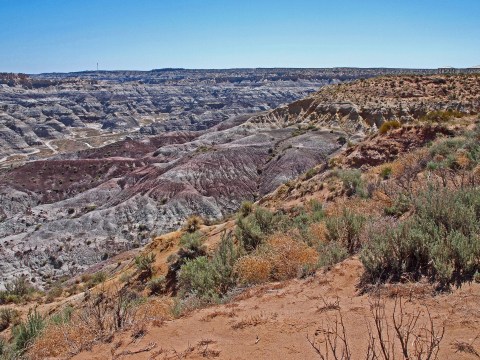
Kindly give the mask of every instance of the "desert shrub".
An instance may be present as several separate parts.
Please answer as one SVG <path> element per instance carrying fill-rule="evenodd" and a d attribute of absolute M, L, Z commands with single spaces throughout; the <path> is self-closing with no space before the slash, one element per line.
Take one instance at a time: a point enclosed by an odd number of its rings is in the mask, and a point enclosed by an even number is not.
<path fill-rule="evenodd" d="M 53 302 L 54 300 L 62 295 L 63 291 L 62 287 L 59 285 L 54 285 L 47 293 L 46 300 L 44 300 L 48 303 Z"/>
<path fill-rule="evenodd" d="M 188 260 L 192 260 L 198 257 L 206 255 L 206 249 L 203 245 L 203 237 L 199 231 L 191 234 L 189 233 L 184 234 L 180 239 L 181 247 L 176 254 L 169 256 L 168 261 L 169 265 L 166 277 L 166 291 L 176 295 L 178 289 L 178 276 L 181 268 Z"/>
<path fill-rule="evenodd" d="M 318 267 L 326 267 L 328 268 L 346 259 L 349 255 L 348 251 L 342 244 L 337 241 L 332 241 L 330 242 L 321 244 L 318 248 L 319 257 L 318 258 Z"/>
<path fill-rule="evenodd" d="M 19 313 L 17 310 L 8 308 L 2 308 L 4 309 L 0 309 L 0 332 L 5 330 L 6 329 L 12 324 L 16 324 L 18 321 L 20 317 L 19 318 Z"/>
<path fill-rule="evenodd" d="M 406 277 L 418 279 L 422 276 L 426 276 L 432 281 L 438 283 L 441 288 L 454 283 L 459 284 L 463 281 L 470 280 L 480 268 L 480 189 L 464 189 L 453 191 L 434 189 L 429 189 L 417 197 L 414 202 L 414 214 L 404 222 L 395 226 L 375 231 L 371 234 L 370 241 L 365 247 L 360 257 L 365 267 L 365 280 L 369 282 L 389 281 L 400 281 Z"/>
<path fill-rule="evenodd" d="M 20 275 L 20 276 L 5 284 L 6 290 L 0 292 L 0 304 L 17 303 L 29 297 L 36 290 L 30 283 L 25 275 Z"/>
<path fill-rule="evenodd" d="M 86 287 L 89 289 L 92 288 L 97 285 L 104 282 L 105 281 L 107 277 L 105 273 L 106 272 L 100 271 L 90 276 L 85 277 L 88 279 L 86 283 Z"/>
<path fill-rule="evenodd" d="M 235 266 L 235 270 L 238 276 L 239 283 L 244 284 L 257 284 L 265 282 L 269 280 L 271 272 L 272 266 L 270 262 L 266 259 L 260 256 L 256 255 L 246 255 L 238 260 Z"/>
<path fill-rule="evenodd" d="M 72 306 L 68 305 L 60 311 L 52 315 L 48 320 L 49 323 L 57 326 L 62 324 L 66 324 L 70 322 L 74 311 L 74 309 Z"/>
<path fill-rule="evenodd" d="M 318 259 L 318 254 L 314 249 L 308 246 L 303 242 L 282 234 L 276 234 L 269 237 L 265 243 L 253 253 L 239 259 L 235 266 L 235 270 L 238 275 L 239 282 L 243 284 L 256 284 L 272 280 L 283 280 L 299 276 L 305 273 L 311 273 L 316 267 Z"/>
<path fill-rule="evenodd" d="M 364 227 L 366 220 L 364 216 L 357 214 L 346 208 L 344 208 L 341 214 L 330 217 L 326 219 L 327 235 L 327 239 L 330 241 L 337 242 L 347 249 L 349 254 L 354 254 L 361 248 L 361 233 Z"/>
<path fill-rule="evenodd" d="M 213 301 L 220 298 L 236 285 L 236 274 L 234 270 L 235 263 L 241 254 L 241 248 L 235 244 L 231 233 L 223 233 L 219 246 L 211 258 L 204 256 L 196 257 L 195 259 L 187 260 L 181 267 L 178 279 L 178 285 L 180 296 L 185 297 L 189 295 L 194 296 L 207 301 Z"/>
<path fill-rule="evenodd" d="M 252 213 L 253 209 L 254 211 L 254 206 L 252 202 L 248 201 L 243 201 L 241 204 L 241 205 L 238 212 L 240 217 L 245 217 Z"/>
<path fill-rule="evenodd" d="M 381 169 L 380 173 L 380 177 L 384 179 L 388 179 L 391 176 L 392 172 L 392 168 L 389 166 L 385 166 Z"/>
<path fill-rule="evenodd" d="M 196 215 L 193 215 L 188 218 L 187 219 L 183 227 L 183 230 L 190 233 L 193 233 L 197 231 L 203 223 L 203 222 L 202 218 Z"/>
<path fill-rule="evenodd" d="M 166 280 L 165 276 L 161 276 L 151 279 L 147 284 L 147 288 L 148 288 L 151 295 L 158 295 L 162 294 L 166 292 Z"/>
<path fill-rule="evenodd" d="M 420 118 L 420 121 L 435 122 L 446 122 L 451 120 L 455 118 L 461 118 L 465 116 L 465 114 L 456 110 L 450 109 L 446 110 L 439 110 L 428 112 L 427 114 Z"/>
<path fill-rule="evenodd" d="M 237 280 L 234 268 L 236 262 L 243 253 L 242 248 L 235 244 L 233 236 L 231 232 L 229 233 L 224 232 L 220 243 L 213 256 L 212 261 L 217 290 L 220 294 L 224 294 L 236 285 Z"/>
<path fill-rule="evenodd" d="M 45 326 L 45 320 L 35 309 L 33 312 L 29 313 L 26 320 L 20 323 L 12 329 L 13 341 L 13 347 L 17 352 L 22 353 L 32 344 L 36 337 L 40 335 Z"/>
<path fill-rule="evenodd" d="M 384 134 L 393 129 L 396 129 L 401 127 L 401 123 L 399 121 L 395 120 L 390 120 L 392 121 L 386 121 L 382 123 L 379 129 L 379 133 L 382 134 Z"/>
<path fill-rule="evenodd" d="M 156 258 L 155 254 L 151 253 L 147 254 L 140 255 L 135 257 L 135 264 L 141 280 L 150 279 L 152 276 L 154 272 L 153 265 L 155 262 L 155 258 Z"/>
<path fill-rule="evenodd" d="M 305 180 L 308 180 L 315 176 L 317 173 L 318 172 L 317 169 L 313 168 L 309 169 L 305 174 Z"/>
<path fill-rule="evenodd" d="M 295 228 L 299 230 L 304 240 L 307 240 L 310 234 L 309 235 L 310 226 L 323 220 L 325 216 L 323 205 L 319 202 L 313 199 L 309 204 L 309 209 L 300 208 L 299 214 L 290 219 L 283 219 L 279 227 L 280 231 L 286 232 L 293 228 Z"/>
<path fill-rule="evenodd" d="M 429 152 L 432 157 L 439 156 L 445 157 L 452 154 L 465 145 L 465 139 L 456 137 L 458 138 L 451 138 L 443 139 L 435 143 L 429 148 Z"/>
<path fill-rule="evenodd" d="M 178 279 L 178 286 L 180 290 L 180 296 L 185 297 L 190 294 L 200 298 L 216 298 L 217 296 L 215 289 L 214 270 L 212 264 L 206 256 L 201 256 L 194 259 L 186 261 L 181 268 Z"/>
<path fill-rule="evenodd" d="M 94 343 L 100 341 L 110 341 L 114 332 L 134 324 L 138 308 L 142 304 L 143 298 L 125 288 L 111 289 L 106 292 L 87 292 L 82 307 L 74 312 L 68 307 L 45 321 L 45 326 L 41 334 L 28 348 L 28 358 L 35 359 L 69 358 L 82 350 L 91 348 Z"/>
<path fill-rule="evenodd" d="M 236 223 L 236 236 L 244 248 L 247 252 L 255 250 L 266 238 L 268 236 L 274 233 L 279 227 L 283 219 L 283 217 L 268 210 L 257 206 L 252 213 L 245 217 L 238 217 Z"/>
<path fill-rule="evenodd" d="M 362 180 L 361 175 L 361 171 L 356 169 L 349 169 L 345 170 L 338 170 L 334 172 L 334 175 L 338 176 L 341 180 L 348 196 L 351 196 L 356 194 L 362 197 L 367 197 L 367 191 L 365 190 L 365 186 Z"/>
<path fill-rule="evenodd" d="M 393 216 L 397 217 L 402 215 L 408 211 L 410 209 L 411 205 L 411 199 L 406 195 L 402 193 L 399 193 L 395 198 L 392 205 L 384 209 L 384 214 L 387 216 Z"/>
<path fill-rule="evenodd" d="M 203 248 L 204 237 L 203 234 L 197 231 L 198 232 L 190 233 L 185 233 L 180 239 L 180 246 L 185 249 L 191 251 L 198 251 Z"/>

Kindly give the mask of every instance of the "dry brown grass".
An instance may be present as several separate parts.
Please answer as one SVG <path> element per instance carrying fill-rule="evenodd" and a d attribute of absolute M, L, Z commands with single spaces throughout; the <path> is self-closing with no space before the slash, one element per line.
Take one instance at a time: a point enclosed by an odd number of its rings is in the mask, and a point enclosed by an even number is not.
<path fill-rule="evenodd" d="M 237 322 L 233 323 L 232 328 L 232 329 L 236 330 L 243 329 L 249 327 L 253 327 L 267 323 L 269 321 L 269 317 L 264 314 L 255 314 L 257 315 L 252 315 L 244 318 Z"/>
<path fill-rule="evenodd" d="M 268 259 L 272 266 L 271 278 L 274 280 L 284 280 L 298 276 L 299 276 L 303 268 L 314 268 L 318 260 L 318 255 L 316 251 L 308 246 L 304 243 L 293 239 L 284 235 L 277 234 L 268 239 L 267 244 L 267 250 L 265 253 L 266 258 Z"/>
<path fill-rule="evenodd" d="M 98 335 L 94 329 L 86 324 L 82 324 L 76 321 L 78 319 L 71 319 L 74 321 L 70 324 L 55 325 L 53 324 L 49 325 L 41 336 L 36 340 L 28 351 L 28 355 L 30 359 L 35 360 L 58 357 L 72 356 L 83 350 L 90 349 L 92 345 L 96 342 Z"/>
<path fill-rule="evenodd" d="M 208 314 L 201 318 L 202 321 L 204 321 L 208 322 L 217 317 L 223 317 L 232 318 L 237 316 L 236 312 L 232 310 L 231 311 L 227 311 L 217 310 L 213 312 L 209 314 Z"/>
<path fill-rule="evenodd" d="M 239 259 L 235 265 L 235 270 L 238 275 L 240 283 L 249 284 L 257 284 L 265 282 L 269 280 L 272 268 L 271 263 L 266 259 L 258 255 L 248 255 Z"/>
<path fill-rule="evenodd" d="M 69 322 L 65 324 L 49 324 L 45 331 L 34 343 L 28 351 L 29 359 L 42 359 L 56 357 L 68 357 L 90 348 L 96 343 L 108 340 L 117 330 L 132 328 L 132 335 L 136 338 L 143 336 L 146 330 L 146 324 L 151 323 L 157 326 L 161 326 L 165 320 L 171 318 L 171 301 L 164 299 L 153 300 L 140 305 L 135 304 L 130 306 L 124 306 L 131 295 L 122 289 L 115 290 L 88 294 L 81 307 L 77 308 Z"/>
<path fill-rule="evenodd" d="M 252 254 L 243 257 L 237 261 L 235 269 L 239 277 L 240 282 L 246 284 L 258 284 L 272 280 L 284 280 L 299 276 L 306 269 L 314 269 L 318 260 L 318 253 L 312 248 L 300 241 L 296 240 L 289 236 L 281 234 L 275 234 L 268 239 L 264 245 Z"/>

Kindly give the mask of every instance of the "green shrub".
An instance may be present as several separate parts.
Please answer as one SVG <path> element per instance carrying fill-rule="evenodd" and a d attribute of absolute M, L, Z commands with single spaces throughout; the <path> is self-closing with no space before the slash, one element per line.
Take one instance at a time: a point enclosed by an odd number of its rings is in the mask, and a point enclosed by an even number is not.
<path fill-rule="evenodd" d="M 68 305 L 63 309 L 50 317 L 49 322 L 55 325 L 58 325 L 67 324 L 70 322 L 74 309 L 72 306 Z"/>
<path fill-rule="evenodd" d="M 234 270 L 235 263 L 242 253 L 240 248 L 235 244 L 231 233 L 224 233 L 218 248 L 211 259 L 206 256 L 201 256 L 194 259 L 185 261 L 180 270 L 178 282 L 179 293 L 181 297 L 193 296 L 206 301 L 215 301 L 220 298 L 236 285 L 236 276 Z"/>
<path fill-rule="evenodd" d="M 17 323 L 20 317 L 18 311 L 14 309 L 6 308 L 2 308 L 4 309 L 0 309 L 0 332 L 5 330 L 6 329 L 12 324 L 13 324 Z"/>
<path fill-rule="evenodd" d="M 269 235 L 273 234 L 279 227 L 283 219 L 283 217 L 268 210 L 257 206 L 252 213 L 245 217 L 238 217 L 236 223 L 236 234 L 237 238 L 241 243 L 247 252 L 252 251 L 258 247 L 266 238 Z"/>
<path fill-rule="evenodd" d="M 327 237 L 330 242 L 337 242 L 348 251 L 349 254 L 354 254 L 361 248 L 361 233 L 364 227 L 366 220 L 364 216 L 355 213 L 344 207 L 342 214 L 330 217 L 326 219 Z"/>
<path fill-rule="evenodd" d="M 53 302 L 54 300 L 62 295 L 63 291 L 62 287 L 59 285 L 57 285 L 53 287 L 47 292 L 46 301 L 47 302 Z"/>
<path fill-rule="evenodd" d="M 416 280 L 423 276 L 427 276 L 432 282 L 436 282 L 441 287 L 446 287 L 454 283 L 458 285 L 463 281 L 472 279 L 474 275 L 480 268 L 480 189 L 466 189 L 454 191 L 431 189 L 416 197 L 414 204 L 414 213 L 411 218 L 393 227 L 373 232 L 368 243 L 362 252 L 361 259 L 365 267 L 365 280 L 373 283 L 385 281 L 400 281 L 406 277 Z"/>
<path fill-rule="evenodd" d="M 439 110 L 428 112 L 427 114 L 420 118 L 420 121 L 435 122 L 446 122 L 451 120 L 454 118 L 461 118 L 465 116 L 465 113 L 460 112 L 456 110 L 449 109 L 447 110 Z"/>
<path fill-rule="evenodd" d="M 180 246 L 187 250 L 192 251 L 197 251 L 204 248 L 203 247 L 204 238 L 203 234 L 197 231 L 198 232 L 190 233 L 185 233 L 180 239 Z"/>
<path fill-rule="evenodd" d="M 311 169 L 309 169 L 305 174 L 305 180 L 308 180 L 315 176 L 317 173 L 317 169 L 313 168 Z"/>
<path fill-rule="evenodd" d="M 392 129 L 396 129 L 401 127 L 401 123 L 399 121 L 395 120 L 390 120 L 392 121 L 386 121 L 382 123 L 379 129 L 379 133 L 381 134 L 385 134 L 386 133 Z"/>
<path fill-rule="evenodd" d="M 35 289 L 29 282 L 26 276 L 22 275 L 6 283 L 5 286 L 6 290 L 0 292 L 0 304 L 19 303 L 33 293 Z"/>
<path fill-rule="evenodd" d="M 393 216 L 397 217 L 402 215 L 407 212 L 410 208 L 411 204 L 411 201 L 409 197 L 404 194 L 399 194 L 395 199 L 393 205 L 384 209 L 384 214 L 387 216 Z"/>
<path fill-rule="evenodd" d="M 135 264 L 139 273 L 139 277 L 143 279 L 150 279 L 152 276 L 154 271 L 153 266 L 156 256 L 152 253 L 148 253 L 150 254 L 140 255 L 135 257 Z"/>
<path fill-rule="evenodd" d="M 212 264 L 206 256 L 201 256 L 194 259 L 186 261 L 181 268 L 179 275 L 178 282 L 181 297 L 185 297 L 190 294 L 200 298 L 216 298 L 214 271 Z"/>
<path fill-rule="evenodd" d="M 319 254 L 318 267 L 329 267 L 342 261 L 348 257 L 348 250 L 340 243 L 336 241 L 332 241 L 326 244 L 322 244 L 318 249 Z"/>
<path fill-rule="evenodd" d="M 165 293 L 166 291 L 166 281 L 165 276 L 160 276 L 150 280 L 147 284 L 147 288 L 149 289 L 151 295 L 160 295 Z"/>
<path fill-rule="evenodd" d="M 236 285 L 236 275 L 234 269 L 234 265 L 243 253 L 241 248 L 234 243 L 234 239 L 231 233 L 224 232 L 220 243 L 213 257 L 212 262 L 217 290 L 222 295 L 232 288 Z"/>
<path fill-rule="evenodd" d="M 386 167 L 383 167 L 380 173 L 381 178 L 386 179 L 387 179 L 391 176 L 392 172 L 392 168 L 388 166 L 384 166 Z"/>
<path fill-rule="evenodd" d="M 466 142 L 465 139 L 456 137 L 458 138 L 451 138 L 443 139 L 439 141 L 434 143 L 429 149 L 429 154 L 433 157 L 438 155 L 444 157 L 455 153 L 456 151 L 464 146 Z"/>
<path fill-rule="evenodd" d="M 13 347 L 17 352 L 22 353 L 30 346 L 37 336 L 39 336 L 45 326 L 45 321 L 43 317 L 35 310 L 29 314 L 25 322 L 22 322 L 13 328 L 12 334 L 13 336 Z"/>
<path fill-rule="evenodd" d="M 239 216 L 244 217 L 249 216 L 247 215 L 251 214 L 254 209 L 254 206 L 252 202 L 248 201 L 243 201 L 239 209 Z"/>
<path fill-rule="evenodd" d="M 85 279 L 88 279 L 86 283 L 87 288 L 89 288 L 89 289 L 99 284 L 104 282 L 106 280 L 106 276 L 105 272 L 101 271 L 100 271 L 90 276 L 85 276 Z"/>
<path fill-rule="evenodd" d="M 367 191 L 365 190 L 365 186 L 361 178 L 361 171 L 356 169 L 350 169 L 346 170 L 338 170 L 334 172 L 334 175 L 338 176 L 342 182 L 344 187 L 346 191 L 347 196 L 351 196 L 356 194 L 362 197 L 367 197 L 368 195 Z"/>

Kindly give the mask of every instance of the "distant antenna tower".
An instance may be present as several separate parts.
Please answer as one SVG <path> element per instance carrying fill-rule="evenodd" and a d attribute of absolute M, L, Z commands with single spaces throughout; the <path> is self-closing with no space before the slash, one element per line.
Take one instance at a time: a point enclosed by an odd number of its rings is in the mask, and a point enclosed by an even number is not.
<path fill-rule="evenodd" d="M 98 61 L 97 63 L 97 72 L 98 70 Z"/>

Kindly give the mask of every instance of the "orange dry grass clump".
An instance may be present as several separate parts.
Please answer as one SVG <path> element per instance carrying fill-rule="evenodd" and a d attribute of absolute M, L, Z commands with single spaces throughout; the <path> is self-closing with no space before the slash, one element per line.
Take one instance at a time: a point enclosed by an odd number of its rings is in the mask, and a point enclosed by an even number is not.
<path fill-rule="evenodd" d="M 242 283 L 256 284 L 272 280 L 284 280 L 298 276 L 304 268 L 314 268 L 318 260 L 318 255 L 316 251 L 302 242 L 285 235 L 279 234 L 275 234 L 268 239 L 265 245 L 260 248 L 253 254 L 248 255 L 239 259 L 236 265 L 236 271 Z"/>
<path fill-rule="evenodd" d="M 314 268 L 318 260 L 318 255 L 316 251 L 300 241 L 291 238 L 287 236 L 278 234 L 268 238 L 266 256 L 269 260 L 272 266 L 271 278 L 275 280 L 284 280 L 298 276 L 303 268 Z"/>
<path fill-rule="evenodd" d="M 71 356 L 81 351 L 89 348 L 96 341 L 96 334 L 93 329 L 85 324 L 73 323 L 57 325 L 52 324 L 46 328 L 42 335 L 33 343 L 28 352 L 29 359 L 36 360 L 49 358 Z"/>
<path fill-rule="evenodd" d="M 236 264 L 235 269 L 241 283 L 248 284 L 257 284 L 262 283 L 268 281 L 271 273 L 272 266 L 268 260 L 258 255 L 248 255 L 239 259 Z"/>

